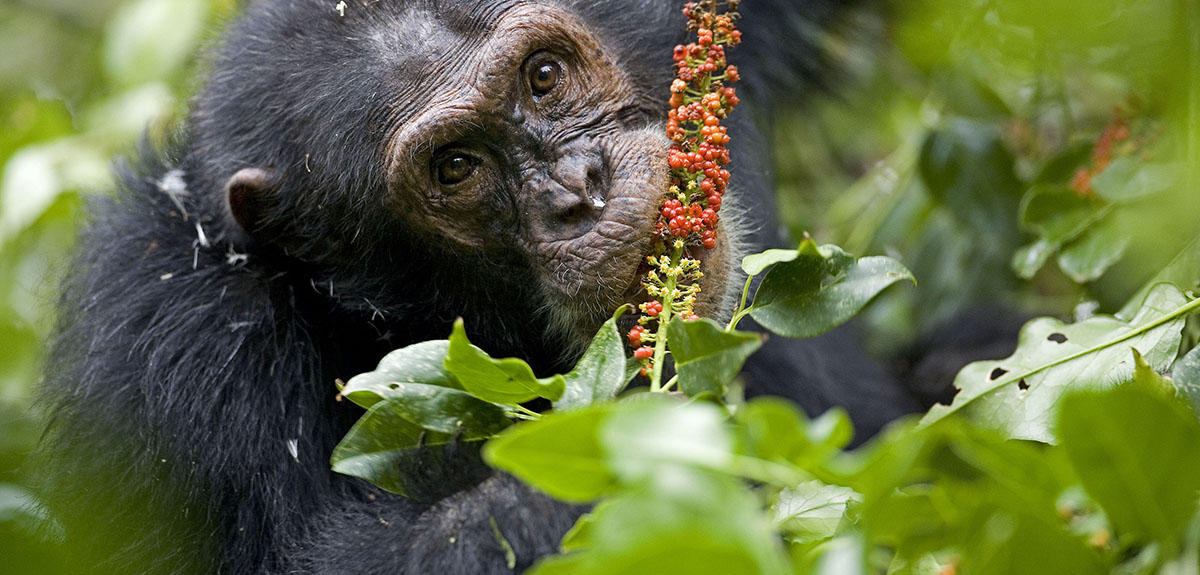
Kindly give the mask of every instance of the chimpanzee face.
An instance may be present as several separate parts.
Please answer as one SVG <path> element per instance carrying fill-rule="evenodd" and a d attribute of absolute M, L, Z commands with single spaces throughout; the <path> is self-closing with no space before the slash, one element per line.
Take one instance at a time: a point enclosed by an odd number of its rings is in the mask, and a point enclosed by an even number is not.
<path fill-rule="evenodd" d="M 640 288 L 638 268 L 649 250 L 661 200 L 669 183 L 666 159 L 669 143 L 661 127 L 667 107 L 667 86 L 639 86 L 621 66 L 617 51 L 568 10 L 549 4 L 518 3 L 469 14 L 441 14 L 428 7 L 355 8 L 379 12 L 355 33 L 365 54 L 363 68 L 377 75 L 370 98 L 387 103 L 380 109 L 367 108 L 380 142 L 378 152 L 385 192 L 366 200 L 356 196 L 352 201 L 369 204 L 356 217 L 393 219 L 421 241 L 503 262 L 513 276 L 532 283 L 557 327 L 589 336 L 620 302 L 634 301 Z M 711 307 L 724 288 L 725 241 L 720 248 L 701 255 L 710 262 L 700 310 Z M 237 182 L 251 182 L 255 172 L 242 172 L 231 185 L 230 204 L 236 218 L 247 194 Z M 465 270 L 456 289 L 485 289 L 493 283 Z"/>

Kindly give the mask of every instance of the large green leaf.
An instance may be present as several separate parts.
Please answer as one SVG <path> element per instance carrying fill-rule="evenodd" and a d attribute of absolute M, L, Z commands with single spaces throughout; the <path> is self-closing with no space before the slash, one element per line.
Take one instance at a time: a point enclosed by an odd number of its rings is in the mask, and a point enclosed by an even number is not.
<path fill-rule="evenodd" d="M 406 383 L 416 383 L 458 389 L 462 389 L 461 385 L 444 365 L 449 345 L 448 340 L 434 340 L 415 344 L 391 352 L 382 359 L 374 371 L 363 373 L 352 378 L 341 391 L 343 396 L 360 405 L 368 408 L 376 402 L 390 396 L 396 385 Z"/>
<path fill-rule="evenodd" d="M 1134 362 L 1129 349 L 1134 348 L 1158 371 L 1165 370 L 1175 358 L 1181 339 L 1181 331 L 1187 314 L 1200 307 L 1200 300 L 1189 302 L 1180 290 L 1168 284 L 1161 284 L 1150 293 L 1135 317 L 1129 322 L 1103 315 L 1070 326 L 1049 317 L 1032 320 L 1022 330 L 1017 351 L 1009 358 L 971 363 L 958 374 L 954 383 L 960 390 L 950 406 L 937 405 L 921 420 L 924 425 L 940 420 L 952 413 L 961 412 L 978 423 L 1001 430 L 1014 438 L 1053 442 L 1052 423 L 1061 397 L 1068 391 L 1109 387 L 1133 379 Z"/>
<path fill-rule="evenodd" d="M 832 244 L 818 247 L 809 238 L 802 243 L 794 260 L 777 263 L 766 274 L 749 309 L 751 317 L 768 330 L 789 337 L 813 337 L 833 329 L 849 320 L 884 289 L 901 280 L 915 281 L 909 271 L 900 263 L 890 258 L 878 256 L 856 259 Z"/>
<path fill-rule="evenodd" d="M 609 458 L 609 466 L 626 482 L 632 482 L 655 474 L 667 465 L 687 465 L 719 470 L 731 471 L 734 457 L 732 439 L 725 423 L 724 411 L 710 403 L 685 403 L 653 394 L 622 403 L 603 424 L 600 430 L 600 440 Z"/>
<path fill-rule="evenodd" d="M 429 431 L 408 420 L 404 412 L 399 409 L 399 402 L 382 401 L 374 404 L 354 425 L 333 451 L 331 458 L 332 469 L 336 472 L 362 478 L 386 490 L 400 494 L 406 494 L 404 478 L 401 472 L 403 462 L 415 457 L 420 447 L 443 444 L 454 439 L 451 434 Z"/>
<path fill-rule="evenodd" d="M 1104 393 L 1071 394 L 1064 398 L 1057 422 L 1057 437 L 1090 496 L 1100 504 L 1122 537 L 1132 536 L 1144 542 L 1157 541 L 1169 554 L 1177 549 L 1197 505 L 1197 493 L 1200 489 L 1200 426 L 1191 410 L 1175 398 L 1147 386 L 1124 385 Z"/>
<path fill-rule="evenodd" d="M 778 535 L 773 529 L 756 496 L 743 482 L 731 477 L 683 466 L 666 466 L 631 489 L 625 490 L 595 509 L 580 545 L 572 545 L 574 552 L 545 559 L 530 572 L 539 575 L 606 575 L 611 573 L 657 575 L 713 574 L 778 575 L 790 573 Z"/>
<path fill-rule="evenodd" d="M 727 333 L 718 323 L 706 318 L 694 321 L 673 321 L 668 324 L 668 341 L 679 379 L 679 389 L 691 398 L 703 393 L 711 393 L 721 397 L 724 393 L 725 387 L 738 373 L 747 358 L 762 345 L 762 336 L 754 333 L 732 331 Z"/>
<path fill-rule="evenodd" d="M 616 483 L 616 477 L 610 469 L 606 453 L 600 444 L 599 433 L 600 426 L 611 413 L 613 406 L 608 404 L 596 404 L 585 408 L 573 411 L 549 413 L 540 420 L 514 426 L 487 443 L 483 451 L 484 460 L 492 466 L 510 473 L 533 486 L 559 499 L 578 502 L 590 501 L 609 492 Z"/>
<path fill-rule="evenodd" d="M 739 450 L 746 455 L 765 460 L 789 463 L 808 469 L 823 462 L 848 444 L 854 435 L 853 427 L 846 413 L 840 409 L 831 409 L 812 422 L 792 403 L 778 398 L 765 397 L 755 399 L 742 406 L 735 415 L 738 426 Z"/>
<path fill-rule="evenodd" d="M 954 553 L 964 572 L 1003 575 L 1014 573 L 1099 573 L 1100 555 L 1086 546 L 1083 538 L 1069 531 L 1056 505 L 1060 493 L 1074 481 L 1064 455 L 1054 447 L 1031 442 L 1009 440 L 1003 435 L 957 420 L 921 428 L 896 427 L 865 449 L 858 470 L 850 475 L 848 484 L 862 495 L 862 502 L 853 509 L 870 543 L 895 549 L 895 564 L 909 565 L 898 573 L 924 572 L 912 568 L 932 555 Z"/>
<path fill-rule="evenodd" d="M 563 410 L 583 407 L 594 402 L 613 399 L 629 381 L 625 348 L 616 326 L 616 321 L 626 308 L 622 307 L 616 314 L 602 325 L 589 346 L 572 371 L 564 375 L 565 387 L 562 397 L 554 403 L 555 409 Z"/>
<path fill-rule="evenodd" d="M 516 404 L 540 397 L 555 401 L 562 397 L 566 384 L 561 374 L 541 379 L 535 376 L 530 366 L 523 360 L 516 358 L 493 359 L 481 349 L 471 344 L 466 335 L 463 322 L 460 318 L 455 324 L 449 340 L 448 353 L 444 363 L 446 370 L 455 376 L 465 390 L 486 401 L 503 404 Z"/>

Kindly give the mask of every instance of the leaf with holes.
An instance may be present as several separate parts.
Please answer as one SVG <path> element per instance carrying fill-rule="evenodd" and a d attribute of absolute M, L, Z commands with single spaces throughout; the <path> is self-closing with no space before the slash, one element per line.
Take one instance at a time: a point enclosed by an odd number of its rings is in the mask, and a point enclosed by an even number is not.
<path fill-rule="evenodd" d="M 352 378 L 341 391 L 342 395 L 364 408 L 368 408 L 378 401 L 393 395 L 394 386 L 409 383 L 413 383 L 457 389 L 462 389 L 461 383 L 445 368 L 444 362 L 448 352 L 449 341 L 445 340 L 436 340 L 418 343 L 396 350 L 386 355 L 379 363 L 375 370 L 358 375 Z"/>
<path fill-rule="evenodd" d="M 1051 318 L 1041 318 L 1031 321 L 1022 329 L 1017 350 L 1009 358 L 972 363 L 959 372 L 954 385 L 960 389 L 951 406 L 936 405 L 922 420 L 922 425 L 927 425 L 958 412 L 985 426 L 997 429 L 1013 438 L 1054 442 L 1052 423 L 1062 396 L 1069 391 L 1110 387 L 1133 380 L 1135 363 L 1129 349 L 1136 349 L 1155 370 L 1164 371 L 1176 357 L 1186 316 L 1200 308 L 1200 300 L 1190 302 L 1179 289 L 1164 283 L 1149 293 L 1135 317 L 1128 322 L 1102 315 L 1070 326 Z"/>

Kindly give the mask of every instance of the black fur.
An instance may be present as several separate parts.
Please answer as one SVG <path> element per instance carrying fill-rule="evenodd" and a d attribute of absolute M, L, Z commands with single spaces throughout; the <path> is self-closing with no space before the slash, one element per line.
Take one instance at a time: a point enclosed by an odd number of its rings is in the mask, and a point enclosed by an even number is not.
<path fill-rule="evenodd" d="M 263 0 L 231 29 L 179 142 L 160 150 L 142 149 L 135 164 L 121 167 L 118 193 L 93 201 L 74 269 L 65 283 L 57 334 L 50 355 L 43 398 L 53 415 L 43 450 L 45 501 L 68 535 L 65 548 L 75 573 L 508 573 L 497 529 L 516 553 L 518 570 L 552 551 L 582 509 L 552 501 L 505 476 L 481 471 L 476 456 L 446 453 L 415 473 L 426 488 L 409 500 L 329 471 L 329 452 L 362 411 L 335 399 L 334 381 L 370 369 L 388 350 L 419 340 L 446 337 L 453 317 L 465 315 L 477 341 L 496 355 L 523 355 L 540 371 L 564 369 L 571 361 L 541 331 L 539 303 L 526 278 L 499 279 L 483 293 L 460 288 L 465 273 L 485 278 L 495 263 L 441 246 L 424 244 L 371 215 L 383 191 L 379 140 L 398 86 L 417 73 L 362 54 L 359 36 L 381 12 L 350 3 L 344 18 L 313 17 L 333 10 L 330 0 Z M 808 343 L 773 338 L 747 371 L 751 392 L 789 395 L 812 413 L 846 404 L 865 434 L 917 406 L 842 333 Z M 790 90 L 815 73 L 810 29 L 829 22 L 840 1 L 747 1 L 743 74 L 757 101 L 767 102 L 772 89 Z M 600 32 L 639 87 L 664 96 L 670 77 L 670 47 L 683 39 L 678 5 L 636 0 L 602 3 L 562 1 Z M 762 247 L 784 243 L 772 211 L 768 139 L 747 119 L 732 124 L 737 184 L 758 228 L 752 240 Z M 270 248 L 245 241 L 226 214 L 220 191 L 231 174 L 247 166 L 270 166 L 283 174 L 279 202 L 265 215 L 260 232 L 279 234 Z M 451 26 L 472 27 L 502 1 L 391 2 L 438 12 Z"/>

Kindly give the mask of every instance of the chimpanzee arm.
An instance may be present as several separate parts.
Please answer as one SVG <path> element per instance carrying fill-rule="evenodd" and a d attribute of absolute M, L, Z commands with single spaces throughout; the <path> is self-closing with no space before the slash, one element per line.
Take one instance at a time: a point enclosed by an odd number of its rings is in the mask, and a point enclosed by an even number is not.
<path fill-rule="evenodd" d="M 497 574 L 519 572 L 531 566 L 538 558 L 557 552 L 561 538 L 583 511 L 581 507 L 564 504 L 532 490 L 510 476 L 498 473 L 475 486 L 428 505 L 419 505 L 394 495 L 374 493 L 360 500 L 330 499 L 320 512 L 309 518 L 310 535 L 307 540 L 291 549 L 284 572 L 321 573 L 346 572 L 352 565 L 354 573 L 405 574 L 446 573 Z"/>

